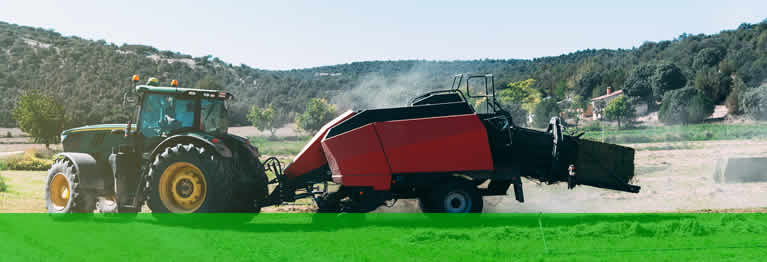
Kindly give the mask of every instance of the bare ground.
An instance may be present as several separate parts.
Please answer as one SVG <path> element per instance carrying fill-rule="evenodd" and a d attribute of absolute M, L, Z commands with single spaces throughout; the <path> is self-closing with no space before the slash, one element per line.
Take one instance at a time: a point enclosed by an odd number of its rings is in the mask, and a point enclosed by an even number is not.
<path fill-rule="evenodd" d="M 682 142 L 697 145 L 691 149 L 665 150 L 654 151 L 640 149 L 648 147 L 661 147 L 672 143 L 663 143 L 632 145 L 638 149 L 636 156 L 636 184 L 642 187 L 641 192 L 637 194 L 606 190 L 583 186 L 568 191 L 565 185 L 538 185 L 530 182 L 526 184 L 525 191 L 526 203 L 519 203 L 508 197 L 496 199 L 498 203 L 490 209 L 495 212 L 650 212 L 660 211 L 669 212 L 679 211 L 746 210 L 763 211 L 767 204 L 767 182 L 730 184 L 716 184 L 713 179 L 713 173 L 716 160 L 722 157 L 743 156 L 767 156 L 767 141 L 709 141 L 705 142 Z"/>
<path fill-rule="evenodd" d="M 718 158 L 732 156 L 767 156 L 767 141 L 707 141 L 703 142 L 682 142 L 686 146 L 673 146 L 679 143 L 660 143 L 629 145 L 637 149 L 636 160 L 636 184 L 642 187 L 641 193 L 635 194 L 581 186 L 569 191 L 564 184 L 552 185 L 539 185 L 531 181 L 525 183 L 525 203 L 519 203 L 511 197 L 487 197 L 485 201 L 486 212 L 767 212 L 767 182 L 731 184 L 716 184 L 712 177 L 715 163 Z M 0 212 L 44 212 L 43 192 L 45 172 L 23 171 L 1 171 L 10 187 L 10 192 L 0 193 Z M 267 212 L 307 212 L 313 209 L 310 201 L 302 201 L 295 205 L 288 205 L 264 209 Z M 377 212 L 417 212 L 417 202 L 412 200 L 400 200 L 391 208 L 382 208 Z M 659 148 L 677 148 L 669 150 L 655 150 Z"/>

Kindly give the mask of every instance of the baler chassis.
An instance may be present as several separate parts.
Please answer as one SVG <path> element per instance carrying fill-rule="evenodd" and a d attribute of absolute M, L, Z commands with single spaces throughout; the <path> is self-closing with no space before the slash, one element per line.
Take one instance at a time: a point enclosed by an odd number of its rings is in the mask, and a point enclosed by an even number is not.
<path fill-rule="evenodd" d="M 523 128 L 515 125 L 510 115 L 494 98 L 494 81 L 492 75 L 469 75 L 462 86 L 464 75 L 456 75 L 451 89 L 435 91 L 416 97 L 405 107 L 376 109 L 345 113 L 323 127 L 298 156 L 284 169 L 278 159 L 273 157 L 264 161 L 264 168 L 275 176 L 268 182 L 273 188 L 266 200 L 256 203 L 261 207 L 281 204 L 303 198 L 312 198 L 319 208 L 318 212 L 369 212 L 392 200 L 417 198 L 425 212 L 481 212 L 483 196 L 506 195 L 511 186 L 517 201 L 524 202 L 522 177 L 548 184 L 565 182 L 571 190 L 577 185 L 587 185 L 602 188 L 637 193 L 641 187 L 628 184 L 634 175 L 634 149 L 581 139 L 579 135 L 567 134 L 560 118 L 553 117 L 545 131 Z M 484 85 L 484 90 L 473 92 L 469 82 L 478 78 Z M 330 181 L 340 186 L 335 192 L 328 189 Z"/>

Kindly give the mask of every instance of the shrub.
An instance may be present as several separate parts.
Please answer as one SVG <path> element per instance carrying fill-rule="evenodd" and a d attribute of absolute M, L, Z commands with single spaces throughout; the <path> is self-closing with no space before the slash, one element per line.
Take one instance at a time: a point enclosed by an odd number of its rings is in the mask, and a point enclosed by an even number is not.
<path fill-rule="evenodd" d="M 45 148 L 41 150 L 31 149 L 25 151 L 25 154 L 30 154 L 37 158 L 44 159 L 53 159 L 53 158 L 56 154 L 60 152 L 60 150 L 50 149 L 49 148 Z"/>
<path fill-rule="evenodd" d="M 8 188 L 3 176 L 1 174 L 0 176 L 0 192 L 4 192 L 7 191 L 7 187 Z"/>
<path fill-rule="evenodd" d="M 743 93 L 739 106 L 739 109 L 743 111 L 747 115 L 752 118 L 756 120 L 763 120 L 767 119 L 767 85 L 762 85 L 761 87 L 753 89 L 748 90 Z"/>
<path fill-rule="evenodd" d="M 11 157 L 5 160 L 4 165 L 6 169 L 13 170 L 22 170 L 39 171 L 43 171 L 48 170 L 53 163 L 52 157 L 44 158 L 40 158 L 37 156 L 44 156 L 49 153 L 41 153 L 36 150 L 26 150 L 23 156 Z"/>
<path fill-rule="evenodd" d="M 11 132 L 9 131 L 7 131 L 6 136 L 6 138 L 12 138 L 13 137 Z"/>
<path fill-rule="evenodd" d="M 583 127 L 582 130 L 583 131 L 602 131 L 602 126 L 600 122 L 596 121 L 595 121 L 590 124 Z"/>
<path fill-rule="evenodd" d="M 692 87 L 686 87 L 684 88 L 670 91 L 665 94 L 659 113 L 659 118 L 663 123 L 670 124 L 682 124 L 697 123 L 702 121 L 713 113 L 714 107 L 713 102 L 700 91 Z"/>

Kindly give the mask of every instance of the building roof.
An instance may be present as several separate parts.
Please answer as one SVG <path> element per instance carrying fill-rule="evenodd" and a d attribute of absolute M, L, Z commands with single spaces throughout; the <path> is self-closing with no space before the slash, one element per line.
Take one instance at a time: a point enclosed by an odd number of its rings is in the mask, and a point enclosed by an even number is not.
<path fill-rule="evenodd" d="M 595 101 L 602 100 L 616 96 L 623 94 L 623 90 L 617 90 L 619 91 L 612 92 L 612 93 L 597 97 L 596 98 L 592 98 L 591 101 Z"/>

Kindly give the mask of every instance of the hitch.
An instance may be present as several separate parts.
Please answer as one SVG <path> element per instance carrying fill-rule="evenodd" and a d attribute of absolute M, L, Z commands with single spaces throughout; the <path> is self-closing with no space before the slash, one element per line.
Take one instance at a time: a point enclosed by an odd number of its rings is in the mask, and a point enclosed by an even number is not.
<path fill-rule="evenodd" d="M 576 176 L 575 167 L 572 163 L 568 168 L 568 189 L 572 189 L 575 187 L 576 183 Z"/>

